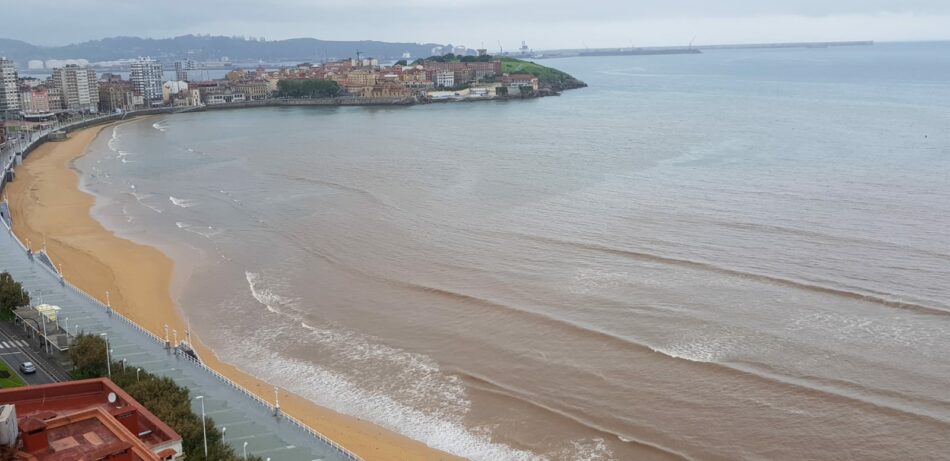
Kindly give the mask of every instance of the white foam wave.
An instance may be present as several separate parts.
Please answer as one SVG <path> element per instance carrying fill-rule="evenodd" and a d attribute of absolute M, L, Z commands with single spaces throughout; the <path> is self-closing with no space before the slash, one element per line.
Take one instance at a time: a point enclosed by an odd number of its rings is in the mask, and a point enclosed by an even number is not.
<path fill-rule="evenodd" d="M 152 194 L 142 193 L 135 192 L 135 187 L 133 184 L 131 187 L 133 191 L 131 194 L 136 200 L 139 204 L 152 210 L 158 213 L 163 213 L 162 209 L 158 207 L 145 202 L 145 200 L 153 196 Z"/>
<path fill-rule="evenodd" d="M 196 234 L 209 239 L 222 233 L 223 231 L 222 229 L 218 229 L 211 226 L 203 227 L 198 227 L 182 222 L 176 222 L 176 225 L 179 229 Z"/>
<path fill-rule="evenodd" d="M 195 206 L 199 204 L 196 200 L 186 199 L 177 198 L 169 195 L 169 200 L 175 205 L 184 208 L 189 208 Z"/>
<path fill-rule="evenodd" d="M 267 310 L 273 313 L 281 313 L 279 306 L 283 305 L 287 305 L 295 301 L 288 298 L 281 297 L 263 285 L 261 275 L 253 272 L 245 271 L 246 279 L 253 297 L 261 304 L 265 306 Z"/>
<path fill-rule="evenodd" d="M 374 422 L 438 449 L 476 461 L 493 461 L 501 459 L 519 461 L 545 460 L 545 458 L 529 452 L 491 441 L 488 436 L 471 430 L 464 425 L 461 417 L 450 418 L 417 409 L 402 403 L 386 394 L 364 389 L 340 374 L 325 369 L 310 362 L 281 356 L 269 349 L 258 345 L 262 341 L 267 341 L 266 336 L 233 345 L 251 365 L 251 372 L 266 375 L 272 374 L 273 368 L 257 368 L 258 364 L 265 363 L 278 367 L 283 371 L 272 378 L 274 383 L 329 408 Z M 443 396 L 437 394 L 428 394 L 429 399 L 436 400 Z"/>
<path fill-rule="evenodd" d="M 157 122 L 152 125 L 153 128 L 161 132 L 166 132 L 168 129 L 168 125 L 166 121 L 162 120 L 162 121 Z"/>
<path fill-rule="evenodd" d="M 278 329 L 306 344 L 319 347 L 322 359 L 326 364 L 345 363 L 346 375 L 311 362 L 283 357 L 266 346 L 273 341 L 273 329 L 267 338 L 240 345 L 259 357 L 254 363 L 279 363 L 280 369 L 288 372 L 275 377 L 275 383 L 300 394 L 324 406 L 375 422 L 439 449 L 474 460 L 540 460 L 544 457 L 491 441 L 490 434 L 468 428 L 464 423 L 465 416 L 470 410 L 471 402 L 467 399 L 465 386 L 460 377 L 442 372 L 436 362 L 426 355 L 413 353 L 386 345 L 366 336 L 339 327 L 318 325 L 305 319 L 300 299 L 282 295 L 276 292 L 285 282 L 264 277 L 261 273 L 244 271 L 251 295 L 280 321 L 284 318 L 292 319 L 294 324 Z M 273 369 L 261 369 L 254 372 L 271 375 Z M 308 334 L 293 331 L 294 327 L 303 328 Z"/>
<path fill-rule="evenodd" d="M 121 209 L 122 214 L 126 217 L 126 221 L 129 223 L 135 222 L 133 216 L 129 213 L 128 206 L 127 204 L 123 204 L 122 208 Z"/>
<path fill-rule="evenodd" d="M 606 441 L 602 437 L 588 440 L 577 440 L 571 441 L 573 453 L 568 453 L 564 459 L 569 459 L 579 461 L 607 461 L 616 459 L 614 454 L 607 445 Z"/>

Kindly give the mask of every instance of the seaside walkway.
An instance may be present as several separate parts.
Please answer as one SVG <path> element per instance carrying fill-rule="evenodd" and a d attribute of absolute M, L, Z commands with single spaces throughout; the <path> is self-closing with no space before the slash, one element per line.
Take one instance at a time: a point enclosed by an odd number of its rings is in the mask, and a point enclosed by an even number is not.
<path fill-rule="evenodd" d="M 60 316 L 69 318 L 70 327 L 93 334 L 107 333 L 113 353 L 113 362 L 125 359 L 128 367 L 137 367 L 155 374 L 171 378 L 177 383 L 188 388 L 192 396 L 205 395 L 205 411 L 219 428 L 226 428 L 225 441 L 241 454 L 246 441 L 248 453 L 275 461 L 349 460 L 353 459 L 292 422 L 282 414 L 275 418 L 271 405 L 254 399 L 232 387 L 183 354 L 176 354 L 115 314 L 111 315 L 99 305 L 68 286 L 61 283 L 59 277 L 38 258 L 30 258 L 6 226 L 0 225 L 0 271 L 7 271 L 31 293 L 31 298 L 42 298 L 43 302 L 61 306 Z M 200 414 L 199 402 L 193 399 L 192 408 Z"/>

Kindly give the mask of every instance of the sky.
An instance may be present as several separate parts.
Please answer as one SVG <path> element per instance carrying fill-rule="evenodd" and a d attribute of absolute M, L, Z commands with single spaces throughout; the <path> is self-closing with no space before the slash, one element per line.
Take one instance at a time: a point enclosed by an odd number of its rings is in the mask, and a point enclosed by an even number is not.
<path fill-rule="evenodd" d="M 23 0 L 0 0 L 4 21 L 0 37 L 17 39 L 40 45 L 59 45 L 121 35 L 160 38 L 186 34 L 234 35 L 260 37 L 272 40 L 307 36 L 327 40 L 372 40 L 451 44 L 497 49 L 499 42 L 507 49 L 517 48 L 523 40 L 534 50 L 566 48 L 685 45 L 694 40 L 696 44 L 853 40 L 897 41 L 950 39 L 950 0 L 501 0 L 231 0 L 225 1 L 167 0 L 159 2 L 100 0 L 53 0 L 39 3 Z"/>

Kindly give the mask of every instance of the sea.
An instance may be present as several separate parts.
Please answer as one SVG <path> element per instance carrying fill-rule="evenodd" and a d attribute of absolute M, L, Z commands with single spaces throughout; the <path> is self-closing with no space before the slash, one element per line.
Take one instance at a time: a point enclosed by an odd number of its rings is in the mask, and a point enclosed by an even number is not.
<path fill-rule="evenodd" d="M 212 111 L 137 119 L 103 131 L 87 155 L 76 162 L 84 188 L 98 197 L 93 214 L 118 235 L 160 247 L 176 260 L 175 297 L 192 330 L 227 362 L 326 407 L 376 423 L 434 447 L 473 460 L 950 460 L 950 43 L 880 43 L 873 46 L 707 51 L 699 55 L 565 58 L 540 62 L 573 74 L 590 87 L 540 99 L 395 107 L 305 107 Z"/>

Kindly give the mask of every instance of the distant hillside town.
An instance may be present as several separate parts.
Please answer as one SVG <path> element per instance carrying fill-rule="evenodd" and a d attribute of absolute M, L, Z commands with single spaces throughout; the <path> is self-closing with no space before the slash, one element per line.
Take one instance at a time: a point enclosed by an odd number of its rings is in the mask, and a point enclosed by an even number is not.
<path fill-rule="evenodd" d="M 309 101 L 376 104 L 381 103 L 406 104 L 443 101 L 521 98 L 557 94 L 560 90 L 585 86 L 567 74 L 515 58 L 490 56 L 483 48 L 474 55 L 457 56 L 453 51 L 409 62 L 405 58 L 390 65 L 382 65 L 377 58 L 363 57 L 358 51 L 353 58 L 317 63 L 309 62 L 269 69 L 261 66 L 251 69 L 232 68 L 220 79 L 201 78 L 207 74 L 195 60 L 181 60 L 173 62 L 174 78 L 165 79 L 166 67 L 156 59 L 145 57 L 129 61 L 126 72 L 99 72 L 81 62 L 61 62 L 45 80 L 29 75 L 20 76 L 14 61 L 0 57 L 0 114 L 3 120 L 42 122 L 83 114 L 114 113 L 153 108 L 196 108 L 226 105 L 246 105 L 295 101 L 305 104 Z"/>

